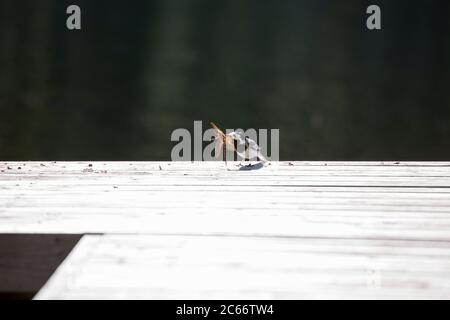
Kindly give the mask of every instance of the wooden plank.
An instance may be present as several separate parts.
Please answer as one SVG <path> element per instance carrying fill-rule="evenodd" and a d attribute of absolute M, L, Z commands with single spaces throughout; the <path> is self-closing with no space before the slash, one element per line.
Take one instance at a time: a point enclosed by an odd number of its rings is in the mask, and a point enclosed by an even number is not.
<path fill-rule="evenodd" d="M 32 182 L 38 182 L 50 186 L 62 187 L 69 181 L 79 186 L 106 185 L 116 183 L 141 186 L 171 186 L 175 185 L 188 186 L 218 186 L 266 186 L 281 187 L 285 185 L 294 187 L 311 185 L 324 186 L 379 186 L 383 187 L 392 186 L 428 187 L 432 186 L 449 188 L 450 184 L 450 166 L 442 163 L 425 164 L 419 167 L 419 163 L 396 165 L 337 165 L 331 162 L 326 165 L 317 165 L 301 163 L 295 163 L 291 166 L 284 162 L 278 163 L 274 162 L 260 170 L 244 171 L 239 171 L 235 164 L 230 164 L 227 168 L 223 163 L 215 162 L 180 162 L 162 163 L 158 162 L 114 163 L 87 163 L 68 162 L 56 163 L 6 163 L 0 164 L 1 171 L 0 176 L 2 182 L 1 189 L 6 189 L 19 186 L 23 187 Z"/>
<path fill-rule="evenodd" d="M 174 162 L 160 161 L 69 161 L 27 161 L 23 162 L 19 161 L 13 161 L 11 162 L 0 162 L 0 170 L 6 170 L 7 166 L 12 167 L 13 170 L 20 166 L 24 169 L 26 167 L 37 168 L 47 170 L 52 168 L 57 171 L 61 171 L 61 169 L 79 168 L 83 168 L 90 164 L 98 166 L 104 166 L 113 167 L 117 169 L 126 170 L 127 167 L 151 169 L 158 171 L 160 166 L 165 169 L 170 168 L 173 170 L 177 168 L 185 169 L 187 167 L 191 168 L 195 167 L 203 169 L 208 168 L 226 167 L 222 161 L 195 161 L 191 162 L 187 161 Z M 298 166 L 319 167 L 327 166 L 350 167 L 367 167 L 380 166 L 384 168 L 389 167 L 450 167 L 450 161 L 281 161 L 279 162 L 270 162 L 274 166 L 289 168 Z M 240 163 L 229 161 L 230 165 Z"/>
<path fill-rule="evenodd" d="M 450 242 L 393 241 L 326 239 L 302 239 L 180 236 L 134 236 L 107 235 L 103 236 L 85 236 L 35 299 L 241 299 L 350 299 L 354 298 L 361 299 L 450 299 Z"/>
<path fill-rule="evenodd" d="M 7 168 L 0 177 L 0 232 L 45 233 L 69 233 L 216 234 L 299 237 L 398 239 L 450 240 L 450 166 L 446 163 L 393 163 L 385 164 L 376 162 L 346 163 L 281 162 L 253 171 L 228 171 L 223 163 L 159 162 L 56 162 L 30 162 L 26 163 L 3 163 L 2 168 Z"/>
<path fill-rule="evenodd" d="M 105 163 L 91 162 L 77 163 L 73 162 L 43 163 L 30 162 L 28 163 L 12 163 L 4 164 L 0 163 L 0 168 L 1 176 L 16 175 L 22 176 L 29 175 L 80 175 L 82 172 L 85 175 L 119 175 L 127 174 L 144 175 L 161 174 L 178 175 L 186 173 L 191 174 L 227 174 L 233 171 L 238 171 L 240 174 L 269 176 L 286 175 L 312 175 L 324 173 L 328 175 L 330 173 L 340 175 L 352 174 L 364 176 L 365 175 L 401 175 L 405 176 L 412 175 L 423 175 L 444 174 L 448 176 L 450 165 L 427 165 L 421 166 L 417 165 L 360 165 L 338 166 L 331 163 L 324 165 L 312 165 L 300 164 L 286 165 L 286 163 L 272 162 L 263 167 L 255 166 L 256 170 L 242 170 L 247 167 L 239 167 L 239 163 L 231 162 L 226 166 L 222 163 L 214 162 L 170 162 L 162 163 L 158 162 L 130 163 L 115 163 L 117 162 Z"/>
<path fill-rule="evenodd" d="M 0 233 L 53 234 L 105 234 L 85 236 L 37 298 L 351 298 L 449 298 L 450 230 L 450 162 L 274 162 L 260 170 L 240 171 L 235 162 L 227 167 L 221 162 L 0 162 Z"/>

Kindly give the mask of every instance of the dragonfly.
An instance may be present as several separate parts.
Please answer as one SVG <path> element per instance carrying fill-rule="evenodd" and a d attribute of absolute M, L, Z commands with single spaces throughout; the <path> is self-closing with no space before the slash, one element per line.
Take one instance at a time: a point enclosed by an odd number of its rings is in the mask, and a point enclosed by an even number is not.
<path fill-rule="evenodd" d="M 265 162 L 269 161 L 261 154 L 261 149 L 255 141 L 246 136 L 242 133 L 234 131 L 230 133 L 226 134 L 216 125 L 211 121 L 211 125 L 215 131 L 216 151 L 216 156 L 219 156 L 221 151 L 224 157 L 225 163 L 227 163 L 226 156 L 227 150 L 231 150 L 237 154 L 242 160 L 255 160 Z"/>

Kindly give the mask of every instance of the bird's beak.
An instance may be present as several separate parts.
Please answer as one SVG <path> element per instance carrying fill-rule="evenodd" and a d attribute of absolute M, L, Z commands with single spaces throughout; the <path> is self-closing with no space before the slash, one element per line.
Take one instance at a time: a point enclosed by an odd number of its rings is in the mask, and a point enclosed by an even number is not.
<path fill-rule="evenodd" d="M 234 140 L 232 137 L 228 136 L 227 136 L 225 138 L 225 143 L 227 146 L 228 147 L 232 148 L 230 149 L 233 150 L 234 150 L 234 143 L 233 139 Z"/>

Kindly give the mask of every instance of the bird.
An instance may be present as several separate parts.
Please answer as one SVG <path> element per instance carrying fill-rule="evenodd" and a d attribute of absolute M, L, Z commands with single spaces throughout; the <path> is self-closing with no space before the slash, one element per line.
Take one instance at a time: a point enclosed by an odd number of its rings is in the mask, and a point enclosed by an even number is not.
<path fill-rule="evenodd" d="M 211 121 L 211 125 L 215 130 L 215 140 L 218 142 L 216 146 L 216 155 L 218 156 L 222 149 L 226 163 L 226 153 L 227 149 L 234 151 L 242 160 L 246 160 L 250 161 L 250 165 L 251 167 L 251 161 L 254 160 L 260 161 L 264 163 L 268 161 L 261 153 L 261 149 L 255 141 L 247 136 L 240 132 L 234 131 L 227 134 L 223 133 L 221 129 L 212 122 Z"/>
<path fill-rule="evenodd" d="M 268 160 L 261 154 L 261 149 L 255 141 L 247 136 L 240 132 L 235 131 L 228 134 L 233 140 L 233 146 L 235 151 L 241 159 L 250 161 L 255 160 L 265 162 Z"/>

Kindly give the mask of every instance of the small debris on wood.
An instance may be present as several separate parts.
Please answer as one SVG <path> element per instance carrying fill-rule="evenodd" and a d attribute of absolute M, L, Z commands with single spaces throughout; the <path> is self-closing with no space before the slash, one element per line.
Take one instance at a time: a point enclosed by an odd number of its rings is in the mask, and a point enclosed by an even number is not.
<path fill-rule="evenodd" d="M 12 170 L 12 168 L 8 166 L 7 168 L 8 170 Z"/>
<path fill-rule="evenodd" d="M 288 163 L 289 166 L 293 166 L 294 164 L 291 162 Z"/>
<path fill-rule="evenodd" d="M 40 165 L 41 167 L 45 167 L 46 165 L 41 163 Z"/>
<path fill-rule="evenodd" d="M 92 167 L 93 165 L 92 164 L 88 164 L 88 167 Z"/>
<path fill-rule="evenodd" d="M 93 169 L 91 168 L 86 168 L 81 171 L 84 173 L 92 173 L 93 171 Z"/>
<path fill-rule="evenodd" d="M 118 189 L 118 187 L 117 186 L 113 186 L 114 189 Z"/>
<path fill-rule="evenodd" d="M 20 166 L 16 169 L 21 170 L 22 168 Z"/>
<path fill-rule="evenodd" d="M 159 170 L 162 170 L 162 168 L 159 164 Z"/>
<path fill-rule="evenodd" d="M 394 162 L 394 164 L 400 164 L 400 162 Z"/>

